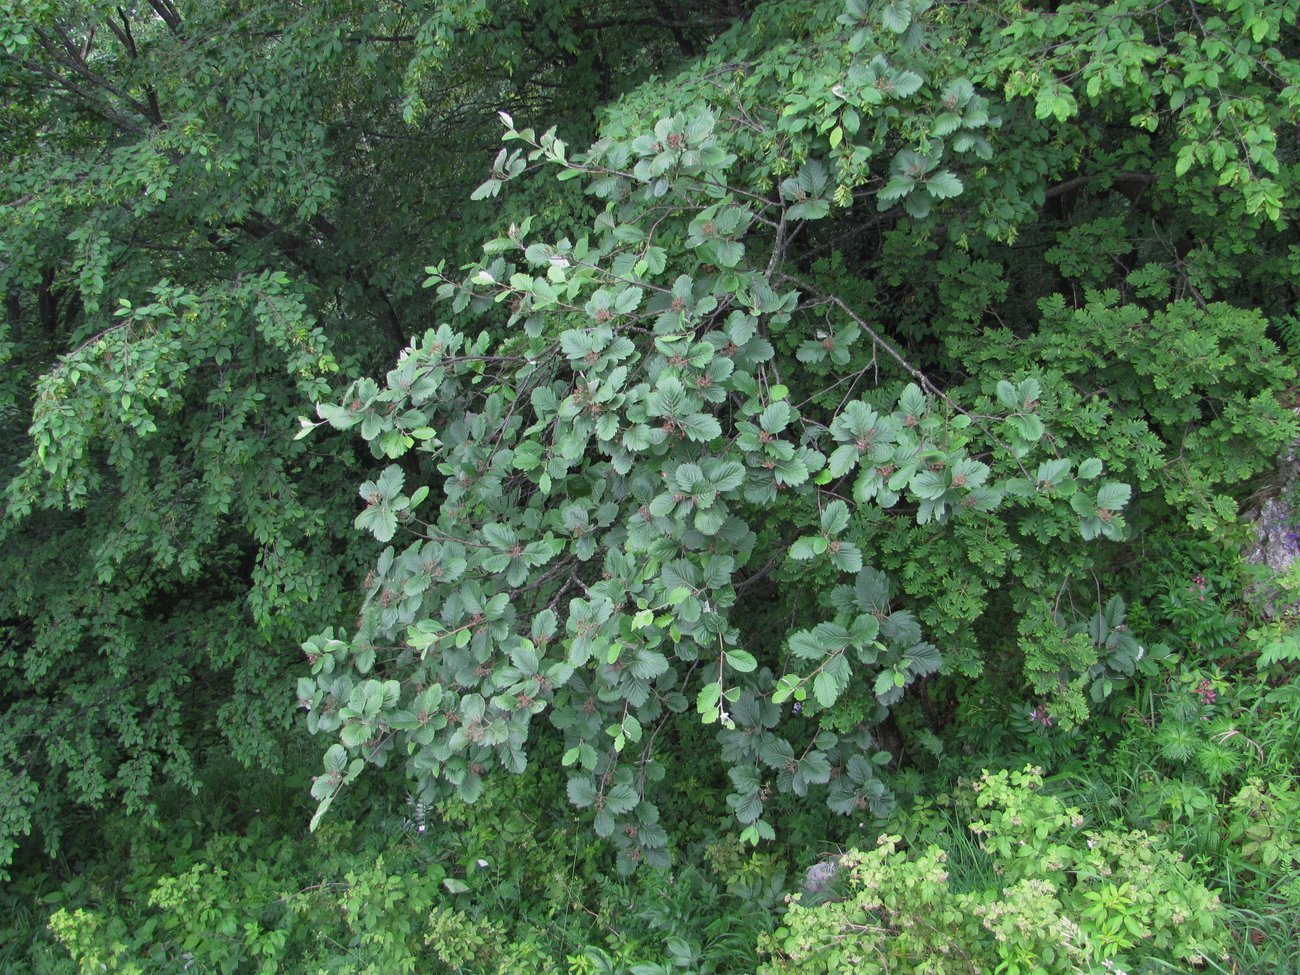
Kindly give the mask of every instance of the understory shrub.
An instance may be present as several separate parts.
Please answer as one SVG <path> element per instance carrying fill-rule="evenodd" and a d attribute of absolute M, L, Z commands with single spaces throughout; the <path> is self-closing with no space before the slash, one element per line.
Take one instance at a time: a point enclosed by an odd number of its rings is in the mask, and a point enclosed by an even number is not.
<path fill-rule="evenodd" d="M 1079 810 L 1044 792 L 1042 770 L 1028 766 L 1024 771 L 986 773 L 972 786 L 978 818 L 968 827 L 991 862 L 992 881 L 967 889 L 948 867 L 948 851 L 936 843 L 917 849 L 901 849 L 899 835 L 883 835 L 873 851 L 852 850 L 841 859 L 848 885 L 845 896 L 807 907 L 795 900 L 778 931 L 760 941 L 770 958 L 760 970 L 764 975 L 854 972 L 962 975 L 993 972 L 1015 975 L 1141 971 L 1149 961 L 1197 968 L 1225 956 L 1230 943 L 1219 898 L 1197 879 L 1189 866 L 1157 837 L 1140 831 L 1088 828 Z"/>

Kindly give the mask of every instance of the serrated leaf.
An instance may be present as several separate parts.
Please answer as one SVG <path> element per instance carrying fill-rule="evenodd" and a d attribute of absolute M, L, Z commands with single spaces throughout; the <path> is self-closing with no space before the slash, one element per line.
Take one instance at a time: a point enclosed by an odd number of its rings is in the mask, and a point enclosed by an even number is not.
<path fill-rule="evenodd" d="M 710 467 L 707 476 L 711 482 L 715 491 L 721 493 L 735 490 L 743 485 L 745 478 L 745 468 L 740 464 L 733 461 L 726 461 Z"/>
<path fill-rule="evenodd" d="M 890 588 L 888 578 L 885 573 L 875 568 L 868 567 L 859 572 L 855 585 L 855 596 L 859 609 L 868 613 L 882 613 L 887 611 Z"/>
<path fill-rule="evenodd" d="M 579 808 L 586 808 L 594 804 L 598 796 L 598 790 L 594 778 L 589 775 L 578 775 L 569 778 L 566 789 L 569 800 L 575 806 Z"/>
<path fill-rule="evenodd" d="M 830 780 L 831 772 L 831 766 L 828 758 L 823 752 L 816 750 L 810 752 L 799 761 L 798 766 L 799 773 L 806 782 L 817 784 L 824 784 Z"/>
<path fill-rule="evenodd" d="M 859 571 L 863 566 L 863 558 L 860 550 L 854 543 L 840 542 L 837 548 L 830 550 L 830 560 L 833 566 L 840 571 L 853 573 Z"/>
<path fill-rule="evenodd" d="M 899 410 L 905 416 L 911 416 L 919 419 L 926 412 L 927 402 L 925 395 L 916 384 L 910 383 L 905 388 L 900 396 L 899 403 Z"/>
<path fill-rule="evenodd" d="M 727 796 L 727 802 L 739 822 L 747 824 L 755 822 L 762 814 L 763 804 L 758 791 L 742 793 L 732 793 Z"/>
<path fill-rule="evenodd" d="M 933 197 L 940 199 L 946 199 L 954 197 L 963 192 L 963 185 L 958 177 L 946 170 L 942 170 L 926 178 L 925 184 L 927 192 Z"/>
<path fill-rule="evenodd" d="M 1088 480 L 1094 479 L 1102 473 L 1103 466 L 1102 461 L 1097 458 L 1088 458 L 1080 463 L 1078 469 L 1078 478 Z"/>
<path fill-rule="evenodd" d="M 916 181 L 906 175 L 896 174 L 891 176 L 885 185 L 877 192 L 877 199 L 883 210 L 885 204 L 893 203 L 907 196 L 915 189 Z"/>
<path fill-rule="evenodd" d="M 932 198 L 925 194 L 912 194 L 904 199 L 904 209 L 911 216 L 919 220 L 925 218 L 930 214 L 932 207 Z"/>
<path fill-rule="evenodd" d="M 362 511 L 354 520 L 354 526 L 359 529 L 371 532 L 378 542 L 387 543 L 393 538 L 397 527 L 397 517 L 395 512 L 383 506 L 375 506 Z"/>
<path fill-rule="evenodd" d="M 897 690 L 895 683 L 895 673 L 891 670 L 885 670 L 878 674 L 874 682 L 874 691 L 878 699 L 884 700 L 893 696 Z"/>
<path fill-rule="evenodd" d="M 711 507 L 699 509 L 696 513 L 693 522 L 696 529 L 704 535 L 709 536 L 716 535 L 725 523 L 727 518 L 727 513 L 721 505 L 715 505 Z"/>
<path fill-rule="evenodd" d="M 494 178 L 487 180 L 474 189 L 471 194 L 470 199 L 476 201 L 490 198 L 496 196 L 499 191 L 502 184 L 500 180 Z"/>
<path fill-rule="evenodd" d="M 912 21 L 912 12 L 909 4 L 903 0 L 894 0 L 884 6 L 881 12 L 881 23 L 888 30 L 894 33 L 901 34 L 907 31 Z"/>
<path fill-rule="evenodd" d="M 1014 412 L 1022 406 L 1017 394 L 1016 388 L 1010 381 L 1002 380 L 996 384 L 996 395 L 999 402 L 1003 407 Z"/>
<path fill-rule="evenodd" d="M 759 417 L 759 424 L 763 431 L 774 435 L 783 432 L 790 422 L 792 413 L 791 408 L 785 400 L 773 402 L 763 410 Z"/>
<path fill-rule="evenodd" d="M 823 708 L 831 708 L 840 696 L 841 690 L 839 683 L 828 671 L 822 669 L 813 680 L 813 694 L 819 705 Z"/>
<path fill-rule="evenodd" d="M 892 97 L 899 98 L 909 97 L 917 92 L 923 84 L 923 78 L 918 74 L 911 71 L 904 70 L 895 72 L 888 77 L 891 84 L 890 93 Z"/>
<path fill-rule="evenodd" d="M 1041 440 L 1045 432 L 1045 428 L 1038 416 L 1031 414 L 1022 414 L 1009 417 L 1007 422 L 1021 439 L 1032 443 Z"/>
<path fill-rule="evenodd" d="M 827 651 L 812 630 L 799 630 L 789 636 L 789 647 L 792 654 L 802 659 L 819 659 L 824 656 Z"/>
<path fill-rule="evenodd" d="M 829 544 L 827 539 L 821 536 L 806 536 L 798 539 L 790 548 L 790 555 L 793 559 L 803 561 L 809 560 L 824 553 L 827 549 Z"/>
<path fill-rule="evenodd" d="M 742 244 L 736 241 L 727 241 L 720 240 L 712 242 L 711 247 L 715 262 L 719 265 L 726 268 L 735 268 L 744 256 L 744 248 Z"/>
<path fill-rule="evenodd" d="M 1131 497 L 1131 489 L 1129 485 L 1121 482 L 1107 482 L 1099 488 L 1096 499 L 1097 508 L 1112 511 L 1116 511 L 1125 506 Z"/>
<path fill-rule="evenodd" d="M 822 472 L 832 479 L 842 477 L 853 469 L 859 462 L 860 454 L 856 446 L 852 444 L 844 444 L 833 451 L 829 459 L 827 471 Z"/>
<path fill-rule="evenodd" d="M 622 815 L 634 809 L 640 800 L 636 792 L 631 786 L 624 784 L 616 784 L 607 791 L 604 798 L 604 809 L 615 815 Z"/>
<path fill-rule="evenodd" d="M 678 424 L 690 440 L 697 442 L 707 442 L 721 436 L 721 427 L 717 419 L 710 415 L 702 413 L 693 413 L 679 419 Z"/>
<path fill-rule="evenodd" d="M 348 762 L 348 754 L 345 748 L 339 744 L 333 744 L 326 752 L 324 758 L 324 764 L 326 771 L 334 773 L 342 773 Z"/>
<path fill-rule="evenodd" d="M 612 835 L 617 825 L 616 819 L 612 813 L 605 809 L 601 809 L 597 813 L 593 821 L 593 828 L 597 835 L 602 838 L 606 838 Z"/>
<path fill-rule="evenodd" d="M 938 649 L 930 643 L 918 643 L 907 650 L 904 655 L 904 659 L 908 662 L 908 668 L 913 675 L 920 676 L 934 672 L 942 665 L 942 657 Z"/>
<path fill-rule="evenodd" d="M 847 528 L 850 520 L 847 505 L 843 500 L 837 499 L 828 504 L 822 512 L 820 518 L 821 532 L 826 535 L 837 535 Z"/>

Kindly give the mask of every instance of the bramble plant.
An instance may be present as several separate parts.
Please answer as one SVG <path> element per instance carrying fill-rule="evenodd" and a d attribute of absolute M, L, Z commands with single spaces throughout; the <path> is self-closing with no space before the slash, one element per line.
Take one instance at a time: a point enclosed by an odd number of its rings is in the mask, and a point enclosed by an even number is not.
<path fill-rule="evenodd" d="M 668 862 L 652 786 L 663 774 L 655 748 L 674 717 L 692 710 L 714 725 L 733 790 L 727 801 L 751 843 L 775 836 L 763 797 L 824 787 L 833 810 L 886 812 L 890 802 L 871 728 L 916 680 L 941 668 L 943 656 L 872 560 L 864 529 L 882 517 L 942 531 L 953 524 L 1003 532 L 1031 513 L 1084 540 L 1125 538 L 1129 485 L 1104 478 L 1100 459 L 1057 455 L 1042 417 L 1040 379 L 1022 372 L 991 383 L 992 397 L 964 408 L 843 299 L 800 277 L 789 247 L 802 228 L 863 192 L 920 220 L 964 191 L 951 165 L 990 157 L 988 103 L 948 63 L 931 64 L 928 87 L 911 67 L 923 51 L 921 20 L 852 43 L 846 63 L 861 105 L 892 104 L 847 157 L 809 158 L 777 184 L 736 151 L 750 128 L 699 106 L 573 154 L 552 130 L 540 136 L 503 115 L 507 142 L 479 196 L 492 196 L 529 166 L 548 163 L 604 204 L 595 222 L 566 236 L 538 237 L 526 216 L 484 247 L 485 259 L 457 278 L 435 265 L 426 284 L 489 325 L 475 336 L 442 324 L 411 344 L 382 382 L 359 380 L 302 427 L 358 428 L 376 458 L 399 461 L 412 451 L 440 477 L 392 462 L 362 488 L 357 526 L 388 546 L 368 578 L 360 628 L 347 640 L 330 629 L 305 645 L 313 674 L 298 685 L 311 730 L 339 735 L 313 788 L 321 813 L 366 764 L 405 760 L 425 802 L 451 791 L 472 802 L 492 768 L 523 772 L 533 718 L 544 712 L 563 736 L 569 796 L 619 848 L 621 865 Z M 760 644 L 736 616 L 745 586 L 785 560 L 808 564 L 827 585 L 822 607 L 795 614 L 796 628 L 777 646 Z M 908 135 L 951 115 L 918 154 Z M 894 158 L 884 185 L 864 163 L 885 153 Z M 787 357 L 782 333 L 807 335 Z M 858 717 L 836 720 L 840 704 Z"/>
<path fill-rule="evenodd" d="M 1135 485 L 1146 513 L 1214 531 L 1236 515 L 1232 487 L 1258 471 L 1295 426 L 1271 392 L 1291 371 L 1273 358 L 1262 315 L 1205 299 L 1210 283 L 1153 247 L 1117 280 L 1119 214 L 1079 220 L 1043 254 L 1057 291 L 1026 278 L 1033 302 L 1011 294 L 999 255 L 1040 211 L 1046 172 L 1071 172 L 1087 136 L 1054 137 L 1037 120 L 1071 118 L 1080 104 L 1058 81 L 1036 88 L 1023 63 L 1071 65 L 1099 39 L 1082 12 L 1025 16 L 1002 34 L 1022 60 L 982 60 L 963 46 L 987 26 L 980 13 L 933 10 L 922 0 L 871 6 L 764 5 L 670 85 L 649 84 L 612 109 L 588 152 L 502 117 L 507 141 L 475 198 L 494 198 L 540 168 L 583 188 L 597 215 L 583 223 L 519 213 L 461 275 L 435 264 L 426 282 L 448 302 L 450 320 L 413 341 L 383 381 L 359 379 L 302 426 L 358 430 L 385 466 L 364 484 L 358 525 L 382 544 L 355 635 L 328 630 L 305 645 L 313 673 L 298 686 L 311 731 L 339 735 L 313 788 L 319 816 L 366 765 L 403 760 L 425 802 L 451 792 L 471 801 L 495 767 L 522 772 L 540 714 L 562 735 L 570 798 L 618 848 L 621 867 L 668 861 L 653 785 L 665 774 L 657 755 L 688 710 L 713 726 L 730 786 L 727 803 L 751 843 L 775 836 L 768 799 L 822 788 L 835 811 L 885 813 L 891 803 L 878 727 L 915 683 L 937 673 L 975 677 L 992 665 L 999 695 L 1030 694 L 1024 710 L 1067 727 L 1162 656 L 1127 629 L 1125 600 L 1092 582 L 1107 560 L 1093 540 L 1125 541 Z M 1113 70 L 1085 72 L 1088 103 L 1149 131 L 1138 104 L 1150 90 L 1190 85 L 1186 49 L 1157 60 L 1105 40 Z M 1145 164 L 1184 181 L 1202 163 L 1243 192 L 1233 205 L 1257 223 L 1279 200 L 1275 183 L 1196 143 L 1208 134 L 1197 111 L 1176 106 L 1186 145 L 1144 154 Z M 873 282 L 847 272 L 830 228 L 853 227 L 865 202 L 882 226 Z M 938 292 L 907 284 L 942 239 Z M 800 37 L 798 44 L 749 48 L 772 29 Z M 767 611 L 781 621 L 779 639 L 753 621 Z M 783 587 L 774 607 L 760 599 L 769 579 Z M 1033 121 L 1014 101 L 1037 91 Z M 1049 34 L 1067 38 L 1047 54 L 1035 47 Z M 1008 328 L 992 306 L 1032 323 Z M 1014 626 L 1016 656 L 1001 653 Z M 1144 11 L 1121 11 L 1134 30 Z"/>

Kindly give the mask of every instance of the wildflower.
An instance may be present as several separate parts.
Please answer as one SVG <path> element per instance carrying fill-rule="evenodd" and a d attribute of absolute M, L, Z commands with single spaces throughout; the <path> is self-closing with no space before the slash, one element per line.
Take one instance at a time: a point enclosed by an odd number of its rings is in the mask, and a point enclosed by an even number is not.
<path fill-rule="evenodd" d="M 1199 698 L 1204 705 L 1211 705 L 1215 703 L 1217 699 L 1217 693 L 1210 679 L 1206 678 L 1201 680 L 1197 687 L 1193 690 L 1193 694 Z"/>
<path fill-rule="evenodd" d="M 1029 720 L 1046 728 L 1052 726 L 1052 719 L 1048 708 L 1046 704 L 1039 704 L 1029 713 Z"/>

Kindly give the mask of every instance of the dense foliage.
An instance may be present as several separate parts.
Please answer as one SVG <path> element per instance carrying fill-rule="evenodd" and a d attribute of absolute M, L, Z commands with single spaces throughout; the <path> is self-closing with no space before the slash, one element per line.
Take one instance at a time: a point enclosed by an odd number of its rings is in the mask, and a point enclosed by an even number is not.
<path fill-rule="evenodd" d="M 1297 642 L 1285 620 L 1297 580 L 1244 563 L 1251 510 L 1294 493 L 1276 460 L 1296 438 L 1295 128 L 1300 101 L 1300 3 L 1249 0 L 976 5 L 907 0 L 429 3 L 0 1 L 0 256 L 4 511 L 0 583 L 0 847 L 5 963 L 45 971 L 634 971 L 942 971 L 1275 970 L 1298 960 Z M 846 849 L 829 890 L 801 889 L 800 874 L 818 855 Z"/>
<path fill-rule="evenodd" d="M 363 378 L 317 412 L 334 429 L 358 428 L 378 458 L 428 454 L 438 476 L 419 482 L 392 463 L 363 485 L 358 526 L 388 544 L 368 580 L 362 623 L 350 643 L 327 632 L 307 645 L 315 677 L 298 688 L 312 728 L 341 733 L 314 791 L 324 807 L 363 764 L 402 754 L 429 802 L 454 789 L 472 802 L 491 768 L 523 772 L 533 718 L 544 711 L 563 734 L 570 796 L 633 862 L 667 863 L 653 784 L 664 778 L 656 747 L 675 747 L 674 716 L 691 709 L 720 726 L 719 751 L 734 789 L 727 800 L 751 840 L 774 838 L 762 796 L 826 785 L 833 810 L 888 812 L 875 730 L 913 682 L 939 670 L 977 678 L 1016 631 L 1023 665 L 996 676 L 1002 699 L 1028 684 L 1039 712 L 1072 724 L 1154 657 L 1126 627 L 1123 581 L 1098 594 L 1090 578 L 1114 561 L 1113 548 L 1079 541 L 1128 538 L 1124 511 L 1135 481 L 1147 516 L 1181 509 L 1194 524 L 1218 523 L 1236 512 L 1227 488 L 1264 467 L 1295 427 L 1271 391 L 1287 379 L 1257 311 L 1178 295 L 1165 254 L 1118 264 L 1091 244 L 1095 234 L 1122 236 L 1123 218 L 1103 207 L 1045 253 L 1064 278 L 1090 286 L 1069 303 L 1045 274 L 1011 294 L 997 273 L 1031 203 L 1067 160 L 1039 120 L 992 108 L 958 39 L 976 25 L 911 9 L 799 12 L 798 43 L 742 57 L 776 23 L 795 30 L 795 7 L 771 6 L 719 41 L 701 64 L 654 91 L 652 115 L 633 97 L 611 114 L 595 147 L 576 155 L 555 135 L 507 125 L 507 145 L 476 197 L 492 197 L 531 163 L 551 163 L 604 205 L 590 224 L 541 235 L 528 214 L 485 245 L 485 259 L 454 280 L 437 264 L 427 284 L 488 326 L 474 338 L 441 326 L 409 347 L 382 384 Z M 914 324 L 868 294 L 863 264 L 910 265 L 923 245 L 984 269 L 966 284 L 967 315 L 933 309 Z M 857 227 L 871 203 L 879 250 L 841 239 L 831 259 L 814 259 L 821 237 Z M 779 104 L 776 78 L 842 79 L 826 96 Z M 742 624 L 758 606 L 790 631 L 780 642 Z M 763 572 L 802 561 L 805 580 L 759 590 Z M 1161 168 L 1185 168 L 1172 148 L 1148 147 L 1154 197 Z M 1004 177 L 1033 148 L 1040 168 L 1033 182 Z M 1229 206 L 1260 211 L 1252 190 Z M 929 572 L 911 561 L 928 548 Z"/>
<path fill-rule="evenodd" d="M 3 6 L 4 175 L 0 285 L 7 297 L 4 397 L 7 470 L 3 603 L 6 721 L 0 735 L 0 855 L 7 859 L 13 840 L 36 826 L 54 849 L 69 805 L 118 801 L 145 813 L 159 779 L 199 787 L 194 765 L 214 746 L 251 763 L 277 764 L 293 710 L 284 684 L 296 660 L 285 652 L 326 621 L 347 617 L 366 559 L 350 539 L 353 451 L 345 442 L 312 448 L 291 442 L 292 420 L 336 379 L 388 361 L 429 313 L 418 275 L 431 240 L 455 241 L 449 228 L 483 226 L 490 214 L 460 214 L 481 168 L 475 154 L 439 151 L 453 141 L 467 149 L 496 137 L 491 106 L 516 105 L 586 125 L 597 98 L 678 48 L 672 32 L 627 9 L 609 12 L 621 43 L 598 65 L 588 63 L 598 22 L 571 3 L 550 7 L 541 20 L 557 39 L 535 52 L 522 8 L 353 4 L 137 4 L 16 2 Z M 579 90 L 555 83 L 576 64 L 604 81 Z M 707 30 L 713 10 L 674 27 L 688 46 Z M 462 57 L 445 65 L 449 45 Z"/>

